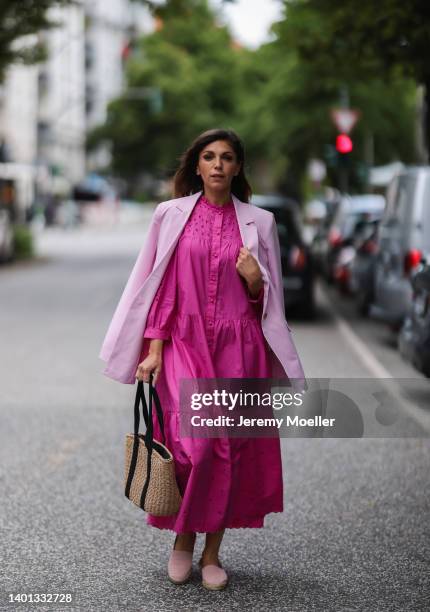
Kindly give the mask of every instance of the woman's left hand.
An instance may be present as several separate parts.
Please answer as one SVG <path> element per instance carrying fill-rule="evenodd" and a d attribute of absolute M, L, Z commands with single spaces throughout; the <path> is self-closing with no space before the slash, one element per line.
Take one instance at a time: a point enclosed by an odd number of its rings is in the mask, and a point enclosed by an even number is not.
<path fill-rule="evenodd" d="M 262 280 L 262 276 L 260 268 L 258 263 L 249 250 L 245 247 L 241 247 L 236 263 L 236 268 L 238 272 L 246 281 L 249 287 L 259 285 Z"/>

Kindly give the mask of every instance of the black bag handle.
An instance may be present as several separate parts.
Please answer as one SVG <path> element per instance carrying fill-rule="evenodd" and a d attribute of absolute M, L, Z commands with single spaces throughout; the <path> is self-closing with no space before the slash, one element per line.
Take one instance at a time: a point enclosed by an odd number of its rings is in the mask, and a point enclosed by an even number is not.
<path fill-rule="evenodd" d="M 144 392 L 144 385 L 143 381 L 138 381 L 134 410 L 134 432 L 137 437 L 140 425 L 139 402 L 140 399 L 142 402 L 142 411 L 144 420 L 146 427 L 146 440 L 149 441 L 147 435 L 150 422 L 152 425 L 152 418 L 150 419 Z M 165 444 L 164 419 L 160 400 L 156 389 L 152 382 L 153 374 L 151 371 L 149 382 L 149 400 L 151 416 L 152 417 L 152 398 L 154 399 L 155 403 L 157 417 L 161 431 L 163 444 Z"/>
<path fill-rule="evenodd" d="M 143 385 L 143 383 L 140 379 L 137 385 L 135 405 L 134 416 L 134 432 L 136 436 L 139 432 L 140 419 L 139 412 L 139 407 L 136 408 L 136 401 L 138 406 L 139 406 L 138 394 L 142 402 L 142 408 L 143 420 L 145 421 L 146 429 L 148 430 L 149 417 Z M 151 372 L 149 379 L 149 401 L 151 406 L 151 399 L 153 398 L 155 402 L 155 409 L 160 427 L 163 444 L 166 444 L 166 437 L 164 433 L 164 421 L 163 412 L 157 390 L 153 385 L 152 382 L 153 373 Z M 137 417 L 137 423 L 135 422 Z"/>
<path fill-rule="evenodd" d="M 153 374 L 151 371 L 149 379 L 149 409 L 148 411 L 144 390 L 143 381 L 138 381 L 134 406 L 134 441 L 131 462 L 125 492 L 126 497 L 129 497 L 131 485 L 135 471 L 137 462 L 139 443 L 139 436 L 140 416 L 139 405 L 141 400 L 143 416 L 146 426 L 146 431 L 144 435 L 144 439 L 147 450 L 147 467 L 145 483 L 141 493 L 140 506 L 143 510 L 150 479 L 152 461 L 153 441 L 152 399 L 154 398 L 155 402 L 157 416 L 162 435 L 163 445 L 165 442 L 164 421 L 159 397 L 157 392 L 152 383 Z"/>

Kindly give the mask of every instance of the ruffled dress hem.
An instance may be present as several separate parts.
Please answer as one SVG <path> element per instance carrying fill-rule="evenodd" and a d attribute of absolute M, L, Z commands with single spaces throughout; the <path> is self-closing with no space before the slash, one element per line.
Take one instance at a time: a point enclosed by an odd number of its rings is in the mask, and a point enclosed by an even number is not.
<path fill-rule="evenodd" d="M 247 521 L 242 520 L 231 521 L 218 529 L 236 529 L 261 528 L 265 528 L 264 520 L 266 516 L 270 514 L 281 513 L 283 512 L 283 508 L 278 510 L 273 510 L 263 515 Z M 200 528 L 194 528 L 188 531 L 178 531 L 172 527 L 158 525 L 151 522 L 151 517 L 147 515 L 146 523 L 151 526 L 161 530 L 168 530 L 177 533 L 177 534 L 194 532 L 199 533 L 210 533 L 215 531 L 200 526 Z"/>

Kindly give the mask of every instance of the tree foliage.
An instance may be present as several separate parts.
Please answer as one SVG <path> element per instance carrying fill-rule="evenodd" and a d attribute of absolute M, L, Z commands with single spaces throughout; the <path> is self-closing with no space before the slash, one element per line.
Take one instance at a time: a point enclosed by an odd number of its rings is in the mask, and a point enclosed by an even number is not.
<path fill-rule="evenodd" d="M 341 91 L 348 90 L 351 106 L 361 110 L 361 117 L 353 133 L 354 149 L 351 160 L 359 167 L 369 157 L 376 164 L 387 163 L 397 158 L 409 163 L 415 160 L 414 132 L 416 83 L 413 78 L 406 79 L 394 66 L 388 77 L 382 70 L 367 71 L 357 68 L 348 58 L 338 59 L 327 49 L 327 35 L 324 19 L 329 29 L 333 26 L 329 19 L 311 8 L 312 0 L 308 2 L 297 2 L 298 10 L 294 12 L 288 2 L 285 18 L 274 25 L 275 40 L 257 50 L 256 55 L 266 75 L 257 94 L 258 115 L 266 127 L 267 142 L 271 144 L 267 150 L 278 186 L 297 195 L 301 192 L 307 162 L 312 157 L 323 157 L 326 145 L 334 144 L 336 129 L 330 118 L 330 109 L 339 106 Z M 357 173 L 354 188 L 363 188 Z M 369 155 L 369 148 L 373 149 L 373 156 Z M 335 181 L 335 173 L 330 177 Z"/>
<path fill-rule="evenodd" d="M 430 39 L 430 4 L 425 0 L 411 0 L 405 3 L 401 0 L 381 0 L 376 3 L 371 0 L 306 0 L 284 0 L 288 19 L 284 22 L 285 32 L 291 45 L 297 52 L 304 63 L 312 62 L 317 71 L 324 78 L 334 70 L 344 83 L 370 82 L 373 78 L 390 86 L 404 78 L 407 83 L 416 82 L 425 85 L 427 105 L 430 109 L 430 65 L 428 61 L 428 54 Z M 430 117 L 424 118 L 424 130 L 430 143 Z"/>
<path fill-rule="evenodd" d="M 178 157 L 182 151 L 199 132 L 214 126 L 234 126 L 238 108 L 238 62 L 228 30 L 217 24 L 206 0 L 193 0 L 189 2 L 175 0 L 157 10 L 157 14 L 163 19 L 161 29 L 141 38 L 137 47 L 127 65 L 128 92 L 109 105 L 107 122 L 90 136 L 90 145 L 104 139 L 112 140 L 113 147 L 113 170 L 131 179 L 144 169 L 158 175 L 171 174 L 175 169 Z M 162 99 L 162 110 L 155 113 L 149 99 L 134 99 L 128 93 L 147 87 L 160 91 Z"/>
<path fill-rule="evenodd" d="M 353 160 L 358 164 L 371 157 L 375 165 L 401 159 L 406 162 L 414 161 L 414 131 L 416 82 L 419 72 L 406 71 L 394 51 L 384 63 L 375 51 L 345 56 L 348 43 L 346 27 L 334 15 L 337 2 L 327 0 L 290 0 L 286 2 L 284 16 L 272 28 L 275 39 L 254 50 L 242 48 L 234 42 L 226 27 L 220 25 L 217 16 L 206 0 L 170 0 L 152 9 L 158 20 L 158 30 L 141 38 L 127 66 L 129 92 L 144 87 L 152 87 L 161 92 L 163 100 L 162 112 L 154 112 L 150 100 L 134 99 L 126 94 L 110 104 L 107 123 L 92 134 L 90 144 L 106 139 L 113 143 L 113 170 L 132 181 L 143 170 L 159 175 L 171 175 L 177 167 L 177 157 L 200 131 L 217 126 L 231 127 L 238 131 L 245 143 L 251 184 L 256 191 L 261 184 L 258 169 L 269 175 L 271 187 L 300 197 L 308 160 L 312 157 L 323 157 L 326 145 L 334 142 L 336 131 L 330 117 L 330 109 L 339 105 L 339 91 L 348 89 L 351 106 L 361 109 L 361 118 L 353 132 L 354 144 Z M 347 0 L 338 7 L 354 5 L 359 13 L 359 5 L 351 0 Z M 366 20 L 374 19 L 369 7 Z M 355 188 L 360 189 L 358 173 Z M 365 28 L 365 14 L 361 27 Z M 369 142 L 373 152 L 369 156 Z"/>
<path fill-rule="evenodd" d="M 424 82 L 430 73 L 430 69 L 427 58 L 430 35 L 430 8 L 427 0 L 411 0 L 406 3 L 399 0 L 380 0 L 376 3 L 372 0 L 344 0 L 340 3 L 336 0 L 284 0 L 294 47 L 300 51 L 302 58 L 318 62 L 319 58 L 330 57 L 337 63 L 345 78 L 350 72 L 365 74 L 386 74 L 394 67 L 401 66 L 407 75 L 413 77 L 420 82 Z"/>
<path fill-rule="evenodd" d="M 32 63 L 44 59 L 44 49 L 37 40 L 30 39 L 32 35 L 56 25 L 48 19 L 47 12 L 48 8 L 55 5 L 60 6 L 71 4 L 72 0 L 0 0 L 0 82 L 4 80 L 5 72 L 9 65 L 17 62 Z"/>

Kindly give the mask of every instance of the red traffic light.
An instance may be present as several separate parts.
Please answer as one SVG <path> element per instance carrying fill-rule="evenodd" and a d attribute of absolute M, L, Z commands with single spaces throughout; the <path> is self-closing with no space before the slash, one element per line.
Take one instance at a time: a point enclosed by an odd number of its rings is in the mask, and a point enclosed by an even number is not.
<path fill-rule="evenodd" d="M 343 154 L 351 152 L 353 148 L 353 144 L 351 138 L 346 134 L 338 134 L 336 138 L 336 149 L 339 153 L 343 153 Z"/>

